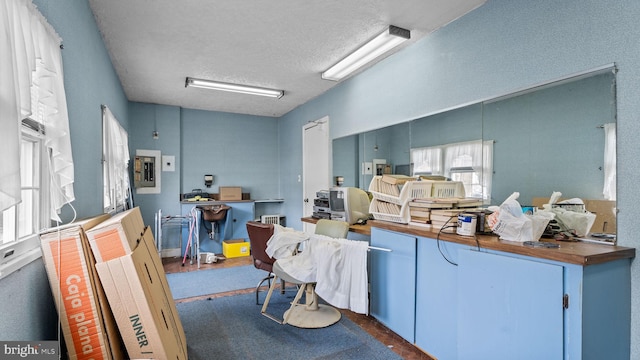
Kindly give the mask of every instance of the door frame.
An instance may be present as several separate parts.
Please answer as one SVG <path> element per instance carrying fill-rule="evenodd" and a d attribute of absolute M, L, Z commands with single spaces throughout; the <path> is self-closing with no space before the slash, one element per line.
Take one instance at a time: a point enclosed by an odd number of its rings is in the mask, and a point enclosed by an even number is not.
<path fill-rule="evenodd" d="M 305 150 L 306 138 L 306 131 L 311 128 L 321 125 L 326 126 L 326 135 L 328 156 L 327 159 L 327 165 L 325 181 L 327 188 L 331 186 L 332 153 L 330 130 L 329 123 L 329 116 L 327 115 L 319 119 L 304 124 L 302 128 L 302 179 L 303 183 L 302 190 L 302 197 L 301 212 L 303 216 L 308 216 L 305 212 L 305 198 L 312 202 L 312 199 L 306 197 L 307 185 L 307 168 L 310 164 L 306 158 Z M 315 225 L 303 222 L 303 231 L 308 232 L 313 232 L 315 228 Z"/>

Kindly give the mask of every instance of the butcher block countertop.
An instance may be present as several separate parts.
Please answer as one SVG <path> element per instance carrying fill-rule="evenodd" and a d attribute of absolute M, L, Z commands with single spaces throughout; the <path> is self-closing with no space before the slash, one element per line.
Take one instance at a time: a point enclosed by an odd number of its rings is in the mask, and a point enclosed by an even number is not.
<path fill-rule="evenodd" d="M 541 241 L 559 244 L 560 248 L 537 248 L 525 246 L 519 242 L 501 240 L 495 235 L 460 236 L 456 234 L 441 232 L 440 234 L 428 227 L 417 226 L 376 220 L 370 220 L 367 225 L 378 228 L 416 236 L 442 240 L 471 246 L 523 255 L 585 266 L 628 258 L 634 258 L 637 249 L 613 245 L 582 242 L 575 242 L 557 241 L 550 239 L 542 238 Z"/>

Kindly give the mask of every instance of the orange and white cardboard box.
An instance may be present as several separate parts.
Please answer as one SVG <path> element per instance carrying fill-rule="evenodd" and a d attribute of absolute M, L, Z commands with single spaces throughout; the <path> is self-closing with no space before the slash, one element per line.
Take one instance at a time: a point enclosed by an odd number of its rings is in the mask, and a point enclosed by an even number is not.
<path fill-rule="evenodd" d="M 131 253 L 141 238 L 145 228 L 144 222 L 139 207 L 135 208 L 116 214 L 109 219 L 102 222 L 87 231 L 87 235 L 94 255 L 97 263 L 107 261 Z"/>
<path fill-rule="evenodd" d="M 156 249 L 150 228 L 147 227 L 137 246 L 128 254 L 103 262 L 96 263 L 96 268 L 110 304 L 130 358 L 141 359 L 187 359 L 187 350 L 185 334 L 166 277 L 161 260 Z"/>
<path fill-rule="evenodd" d="M 110 217 L 105 214 L 70 224 L 50 229 L 40 235 L 43 260 L 51 287 L 56 307 L 58 312 L 69 359 L 121 359 L 125 357 L 124 347 L 113 316 L 94 266 L 95 262 L 85 232 Z"/>

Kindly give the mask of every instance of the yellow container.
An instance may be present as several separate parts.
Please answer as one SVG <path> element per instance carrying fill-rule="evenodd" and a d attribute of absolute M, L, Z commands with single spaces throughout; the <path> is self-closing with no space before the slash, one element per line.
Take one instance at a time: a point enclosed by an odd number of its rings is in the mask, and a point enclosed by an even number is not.
<path fill-rule="evenodd" d="M 245 241 L 244 239 L 234 239 L 230 240 L 224 240 L 222 246 L 223 251 L 223 255 L 227 258 L 233 258 L 246 256 L 250 256 L 250 243 Z"/>

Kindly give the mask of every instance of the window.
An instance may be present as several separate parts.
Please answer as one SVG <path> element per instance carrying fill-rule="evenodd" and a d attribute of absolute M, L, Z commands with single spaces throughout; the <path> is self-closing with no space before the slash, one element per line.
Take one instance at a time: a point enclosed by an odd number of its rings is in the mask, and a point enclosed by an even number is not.
<path fill-rule="evenodd" d="M 462 143 L 448 144 L 437 146 L 411 149 L 411 160 L 413 164 L 414 175 L 440 175 L 455 181 L 461 181 L 465 187 L 465 193 L 467 197 L 480 198 L 484 200 L 489 200 L 491 195 L 491 188 L 493 149 L 493 141 L 484 141 L 478 140 Z"/>
<path fill-rule="evenodd" d="M 6 209 L 0 213 L 0 236 L 1 240 L 0 251 L 0 264 L 8 264 L 25 252 L 34 249 L 38 250 L 39 240 L 39 230 L 48 227 L 49 211 L 50 205 L 48 201 L 49 197 L 42 194 L 49 194 L 48 179 L 48 159 L 44 144 L 44 129 L 41 124 L 30 119 L 24 119 L 22 125 L 20 148 L 21 202 Z"/>
<path fill-rule="evenodd" d="M 603 191 L 604 199 L 615 201 L 617 196 L 616 181 L 617 176 L 616 171 L 616 123 L 608 123 L 603 126 L 605 133 L 605 140 L 604 163 L 604 187 Z"/>
<path fill-rule="evenodd" d="M 108 107 L 103 105 L 102 107 L 103 117 L 103 191 L 104 213 L 114 213 L 119 212 L 127 208 L 127 203 L 130 198 L 130 191 L 128 169 L 129 158 L 128 139 L 128 135 L 111 112 Z"/>
<path fill-rule="evenodd" d="M 0 112 L 0 142 L 3 158 L 0 168 L 0 247 L 0 279 L 34 260 L 40 256 L 39 233 L 42 229 L 48 228 L 51 220 L 60 221 L 61 208 L 75 199 L 73 191 L 74 173 L 66 99 L 62 66 L 61 39 L 29 0 L 4 0 L 0 9 L 0 32 L 6 35 L 0 43 L 0 53 L 3 59 L 0 63 L 0 73 L 4 74 L 0 86 L 2 104 Z"/>

